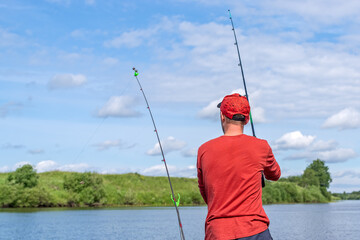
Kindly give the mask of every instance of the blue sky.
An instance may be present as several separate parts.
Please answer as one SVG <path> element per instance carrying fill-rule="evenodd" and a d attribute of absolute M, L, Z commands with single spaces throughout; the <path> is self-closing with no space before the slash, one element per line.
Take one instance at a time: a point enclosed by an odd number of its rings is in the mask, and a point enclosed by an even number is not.
<path fill-rule="evenodd" d="M 144 1 L 52 0 L 37 1 L 1 0 L 0 8 L 0 172 L 8 172 L 25 163 L 33 164 L 39 172 L 54 170 L 79 171 L 96 171 L 102 173 L 116 173 L 137 172 L 148 175 L 165 175 L 150 117 L 131 68 L 136 67 L 140 73 L 139 77 L 149 101 L 166 154 L 171 176 L 195 177 L 196 150 L 204 142 L 222 134 L 216 105 L 224 96 L 233 92 L 243 93 L 243 86 L 227 9 L 231 9 L 240 47 L 257 137 L 268 140 L 285 176 L 300 174 L 312 160 L 319 158 L 327 162 L 333 179 L 330 190 L 336 192 L 360 190 L 359 136 L 360 118 L 360 22 L 358 1 L 267 1 L 212 1 L 194 0 Z M 245 133 L 252 134 L 248 125 Z"/>

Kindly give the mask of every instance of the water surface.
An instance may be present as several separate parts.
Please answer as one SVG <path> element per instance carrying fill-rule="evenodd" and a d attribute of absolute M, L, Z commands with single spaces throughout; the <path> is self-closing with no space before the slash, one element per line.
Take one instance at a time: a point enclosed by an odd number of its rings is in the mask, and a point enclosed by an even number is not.
<path fill-rule="evenodd" d="M 146 208 L 121 208 L 99 209 L 35 209 L 18 210 L 4 209 L 0 210 L 0 239 L 25 239 L 29 240 L 42 239 L 148 239 L 180 239 L 176 213 L 174 207 L 148 207 Z M 270 230 L 274 239 L 294 240 L 313 239 L 319 240 L 336 239 L 358 240 L 360 235 L 360 201 L 342 201 L 337 203 L 321 204 L 303 204 L 271 205 L 263 206 L 271 221 Z M 180 207 L 180 212 L 186 239 L 204 239 L 204 222 L 207 211 L 206 207 Z"/>

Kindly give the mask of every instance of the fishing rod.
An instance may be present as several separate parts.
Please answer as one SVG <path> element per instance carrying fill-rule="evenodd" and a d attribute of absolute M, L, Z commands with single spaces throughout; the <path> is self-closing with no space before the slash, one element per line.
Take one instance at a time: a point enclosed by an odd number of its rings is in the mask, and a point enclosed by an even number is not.
<path fill-rule="evenodd" d="M 229 14 L 229 17 L 231 21 L 233 34 L 234 34 L 235 41 L 234 45 L 236 45 L 239 62 L 238 66 L 240 67 L 242 76 L 245 93 L 245 98 L 246 96 L 248 103 L 249 101 L 249 107 L 250 105 L 249 96 L 248 96 L 246 84 L 244 74 L 239 48 L 234 25 L 233 22 L 230 10 L 228 10 Z M 252 131 L 253 136 L 256 137 L 251 111 L 250 110 L 249 116 L 250 114 L 250 120 Z M 263 172 L 262 175 L 262 187 L 265 187 L 265 180 Z"/>
<path fill-rule="evenodd" d="M 154 131 L 156 134 L 158 142 L 161 152 L 166 171 L 167 175 L 167 176 L 171 190 L 172 195 L 171 196 L 176 210 L 179 226 L 181 240 L 185 240 L 185 236 L 184 235 L 178 207 L 180 202 L 180 196 L 178 193 L 178 200 L 176 201 L 169 173 L 165 158 L 164 152 L 161 143 L 160 139 L 152 113 L 147 99 L 143 89 L 138 78 L 139 72 L 138 74 L 138 70 L 134 67 L 133 69 L 135 77 L 142 93 L 144 98 L 154 127 Z"/>

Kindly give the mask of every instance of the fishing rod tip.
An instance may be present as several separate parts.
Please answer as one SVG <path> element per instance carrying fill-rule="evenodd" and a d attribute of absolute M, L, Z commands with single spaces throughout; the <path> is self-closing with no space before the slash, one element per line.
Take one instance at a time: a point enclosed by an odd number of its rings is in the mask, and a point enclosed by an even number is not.
<path fill-rule="evenodd" d="M 139 75 L 137 74 L 139 74 L 137 69 L 135 67 L 131 68 L 134 70 L 134 75 L 135 77 Z"/>

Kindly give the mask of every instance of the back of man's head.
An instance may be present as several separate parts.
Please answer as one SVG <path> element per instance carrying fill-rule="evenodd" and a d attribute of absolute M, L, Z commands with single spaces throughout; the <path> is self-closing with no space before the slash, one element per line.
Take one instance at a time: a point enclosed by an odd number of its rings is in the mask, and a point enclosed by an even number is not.
<path fill-rule="evenodd" d="M 229 123 L 232 123 L 237 125 L 240 124 L 246 125 L 248 123 L 249 119 L 250 111 L 250 107 L 246 97 L 242 96 L 239 94 L 235 93 L 230 95 L 225 96 L 222 102 L 217 105 L 220 109 L 220 110 L 227 120 L 225 120 Z"/>

